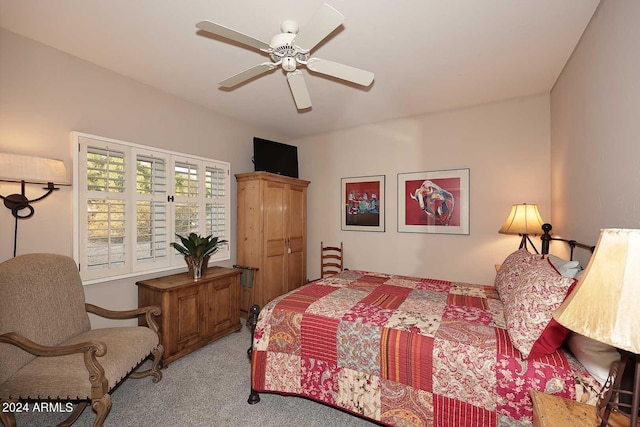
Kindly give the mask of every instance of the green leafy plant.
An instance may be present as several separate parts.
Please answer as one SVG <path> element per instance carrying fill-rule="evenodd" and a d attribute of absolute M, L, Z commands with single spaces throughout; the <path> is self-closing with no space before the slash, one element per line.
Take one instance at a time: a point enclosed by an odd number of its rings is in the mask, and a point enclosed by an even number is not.
<path fill-rule="evenodd" d="M 170 245 L 186 257 L 203 258 L 212 255 L 218 250 L 221 245 L 229 243 L 227 241 L 211 235 L 204 237 L 192 232 L 187 237 L 176 234 L 177 237 L 181 240 L 182 244 L 173 241 Z"/>

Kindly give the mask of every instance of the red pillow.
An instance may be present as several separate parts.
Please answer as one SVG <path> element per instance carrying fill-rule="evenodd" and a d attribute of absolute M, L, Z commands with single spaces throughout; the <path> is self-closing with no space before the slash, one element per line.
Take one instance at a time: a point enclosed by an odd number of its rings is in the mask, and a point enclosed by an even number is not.
<path fill-rule="evenodd" d="M 551 354 L 557 350 L 563 343 L 568 335 L 572 331 L 560 324 L 552 317 L 549 323 L 548 323 L 541 336 L 535 342 L 529 354 L 528 358 L 536 358 Z M 577 284 L 577 280 L 573 279 L 573 282 L 570 286 L 564 299 L 571 293 Z"/>

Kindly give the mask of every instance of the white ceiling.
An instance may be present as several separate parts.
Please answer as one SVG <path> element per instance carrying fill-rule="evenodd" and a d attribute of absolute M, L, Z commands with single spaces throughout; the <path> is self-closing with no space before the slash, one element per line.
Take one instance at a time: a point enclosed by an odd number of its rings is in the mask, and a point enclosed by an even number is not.
<path fill-rule="evenodd" d="M 201 20 L 210 20 L 267 42 L 277 33 L 283 20 L 295 19 L 302 29 L 323 1 L 277 0 L 0 0 L 0 27 L 51 46 L 230 117 L 276 131 L 290 139 L 363 124 L 546 92 L 551 89 L 598 5 L 596 0 L 326 0 L 346 17 L 344 22 L 311 55 L 375 72 L 374 85 L 365 89 L 303 70 L 313 104 L 309 111 L 297 112 L 285 76 L 280 69 L 230 90 L 219 89 L 217 82 L 268 59 L 266 54 L 198 32 L 194 25 Z"/>

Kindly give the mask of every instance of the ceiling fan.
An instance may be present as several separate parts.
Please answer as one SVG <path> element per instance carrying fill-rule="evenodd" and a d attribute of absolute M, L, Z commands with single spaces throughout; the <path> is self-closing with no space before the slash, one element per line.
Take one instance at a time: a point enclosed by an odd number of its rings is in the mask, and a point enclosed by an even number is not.
<path fill-rule="evenodd" d="M 250 68 L 219 82 L 222 87 L 230 88 L 275 69 L 279 66 L 286 72 L 287 78 L 297 109 L 301 110 L 311 107 L 311 100 L 300 67 L 305 66 L 311 71 L 323 74 L 363 86 L 369 86 L 373 81 L 374 77 L 373 73 L 346 65 L 310 56 L 310 51 L 316 47 L 319 43 L 343 23 L 344 16 L 330 5 L 324 4 L 301 30 L 297 23 L 291 20 L 284 20 L 281 25 L 281 32 L 273 37 L 269 43 L 262 41 L 219 24 L 205 20 L 195 24 L 198 29 L 241 43 L 266 53 L 270 56 L 271 62 L 265 62 Z"/>

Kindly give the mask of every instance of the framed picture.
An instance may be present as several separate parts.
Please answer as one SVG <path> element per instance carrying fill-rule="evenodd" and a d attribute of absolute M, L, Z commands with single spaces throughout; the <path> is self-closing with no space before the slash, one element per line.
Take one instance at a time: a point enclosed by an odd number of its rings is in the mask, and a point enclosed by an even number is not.
<path fill-rule="evenodd" d="M 341 200 L 342 214 L 341 229 L 353 231 L 385 231 L 385 215 L 384 211 L 385 195 L 385 175 L 377 175 L 375 176 L 353 177 L 341 179 Z"/>
<path fill-rule="evenodd" d="M 469 169 L 446 170 L 398 174 L 398 232 L 436 233 L 447 234 L 469 234 Z"/>

